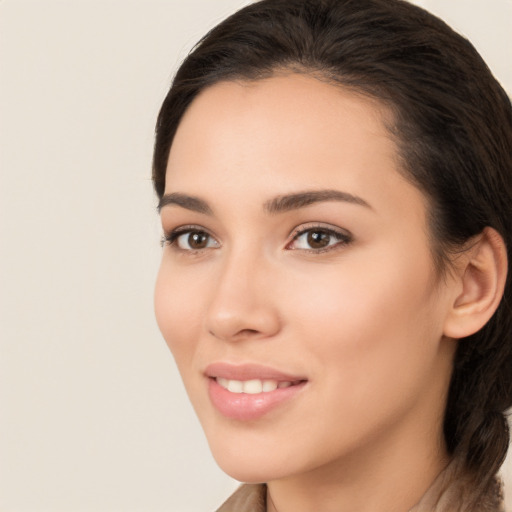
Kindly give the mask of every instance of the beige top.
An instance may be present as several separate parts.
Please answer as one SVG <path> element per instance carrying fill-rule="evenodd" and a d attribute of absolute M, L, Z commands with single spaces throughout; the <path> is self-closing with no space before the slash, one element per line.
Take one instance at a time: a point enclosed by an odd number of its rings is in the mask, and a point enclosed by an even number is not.
<path fill-rule="evenodd" d="M 457 465 L 454 460 L 437 478 L 421 500 L 408 512 L 504 512 L 504 506 L 502 488 L 500 480 L 496 478 L 488 485 L 483 488 L 476 487 L 472 478 L 454 478 L 459 473 Z M 266 512 L 266 484 L 243 484 L 216 512 Z"/>

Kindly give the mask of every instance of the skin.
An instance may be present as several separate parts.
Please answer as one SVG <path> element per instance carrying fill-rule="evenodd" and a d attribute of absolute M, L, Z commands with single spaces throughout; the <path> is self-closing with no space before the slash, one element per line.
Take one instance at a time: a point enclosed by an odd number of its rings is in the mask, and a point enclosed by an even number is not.
<path fill-rule="evenodd" d="M 442 419 L 456 342 L 443 334 L 461 283 L 454 276 L 438 279 L 430 250 L 425 196 L 401 175 L 396 146 L 385 127 L 393 117 L 380 103 L 308 76 L 285 74 L 254 82 L 224 82 L 208 88 L 196 98 L 183 117 L 171 148 L 166 177 L 166 194 L 179 193 L 205 200 L 211 211 L 191 211 L 191 204 L 167 204 L 161 208 L 162 227 L 167 235 L 184 226 L 209 234 L 206 247 L 190 251 L 188 233 L 165 245 L 155 293 L 155 307 L 158 324 L 174 356 L 190 398 L 205 431 L 212 453 L 223 470 L 243 482 L 267 482 L 269 511 L 404 511 L 413 507 L 448 461 L 442 434 Z M 204 369 L 216 361 L 261 364 L 307 378 L 307 383 L 295 397 L 257 420 L 247 422 L 226 418 L 210 403 Z M 279 196 L 326 189 L 340 191 L 362 199 L 366 203 L 329 200 L 270 214 L 264 205 Z M 306 233 L 296 238 L 297 231 L 314 228 L 342 232 L 342 241 L 327 232 L 328 248 L 321 250 L 309 247 Z"/>

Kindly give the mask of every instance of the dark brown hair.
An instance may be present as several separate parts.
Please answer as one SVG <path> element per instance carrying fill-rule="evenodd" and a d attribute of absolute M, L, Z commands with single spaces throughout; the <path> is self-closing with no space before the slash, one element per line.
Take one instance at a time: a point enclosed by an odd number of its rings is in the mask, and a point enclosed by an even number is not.
<path fill-rule="evenodd" d="M 512 261 L 512 112 L 511 102 L 472 45 L 443 22 L 425 11 L 402 0 L 264 0 L 247 6 L 218 25 L 202 39 L 179 68 L 158 117 L 153 165 L 154 186 L 159 197 L 163 196 L 167 162 L 174 135 L 185 111 L 197 94 L 210 85 L 227 80 L 259 80 L 281 70 L 309 73 L 344 87 L 349 87 L 386 103 L 395 112 L 395 124 L 389 128 L 395 135 L 403 162 L 403 172 L 430 200 L 430 218 L 434 255 L 439 269 L 447 268 L 450 252 L 490 225 L 505 239 L 509 261 Z M 482 330 L 459 342 L 445 415 L 444 432 L 448 450 L 462 460 L 466 469 L 474 471 L 482 485 L 487 485 L 503 461 L 510 441 L 505 413 L 512 405 L 512 288 L 509 274 L 503 299 L 495 315 Z"/>

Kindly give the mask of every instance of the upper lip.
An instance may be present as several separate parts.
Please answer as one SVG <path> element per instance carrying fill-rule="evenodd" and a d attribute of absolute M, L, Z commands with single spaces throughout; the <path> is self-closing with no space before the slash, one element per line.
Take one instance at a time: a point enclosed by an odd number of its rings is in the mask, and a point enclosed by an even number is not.
<path fill-rule="evenodd" d="M 264 365 L 254 363 L 236 364 L 225 362 L 215 362 L 207 366 L 204 373 L 207 377 L 212 378 L 220 377 L 226 379 L 243 381 L 256 379 L 263 380 L 274 380 L 280 382 L 293 382 L 307 380 L 303 376 L 290 374 Z"/>

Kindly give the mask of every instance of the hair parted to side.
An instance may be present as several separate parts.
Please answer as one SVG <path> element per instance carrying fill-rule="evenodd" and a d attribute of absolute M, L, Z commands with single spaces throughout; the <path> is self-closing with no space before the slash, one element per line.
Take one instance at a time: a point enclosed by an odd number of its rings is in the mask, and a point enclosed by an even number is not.
<path fill-rule="evenodd" d="M 510 101 L 472 45 L 443 22 L 425 11 L 402 0 L 263 0 L 243 8 L 210 31 L 197 45 L 179 68 L 157 119 L 153 166 L 153 177 L 156 194 L 161 198 L 165 188 L 165 172 L 172 141 L 183 114 L 195 97 L 208 86 L 227 80 L 257 80 L 285 70 L 313 74 L 343 87 L 348 87 L 386 103 L 395 113 L 395 124 L 389 128 L 395 137 L 402 159 L 403 173 L 429 197 L 433 252 L 439 270 L 446 268 L 450 252 L 489 226 L 497 230 L 506 242 L 508 260 L 512 262 L 512 109 Z M 509 443 L 509 433 L 505 414 L 512 404 L 512 279 L 508 273 L 504 297 L 496 313 L 483 329 L 459 343 L 445 415 L 444 432 L 449 452 L 460 458 L 465 468 L 473 472 L 482 485 L 488 484 L 503 462 Z"/>

